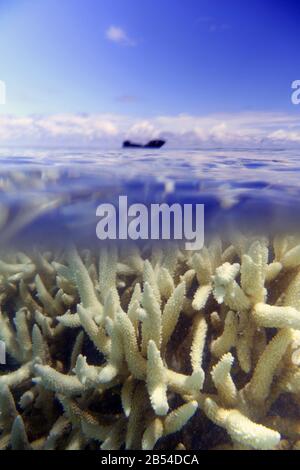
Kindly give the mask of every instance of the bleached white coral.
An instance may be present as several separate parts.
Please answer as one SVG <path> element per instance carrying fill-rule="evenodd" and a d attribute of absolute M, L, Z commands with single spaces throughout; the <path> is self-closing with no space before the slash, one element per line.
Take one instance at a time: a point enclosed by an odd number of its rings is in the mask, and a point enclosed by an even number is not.
<path fill-rule="evenodd" d="M 280 443 L 280 434 L 261 425 L 255 423 L 242 414 L 240 411 L 233 409 L 228 409 L 220 408 L 212 399 L 208 398 L 205 400 L 204 407 L 205 411 L 209 418 L 218 425 L 225 428 L 233 441 L 235 441 L 249 448 L 260 450 L 270 450 L 275 448 Z"/>
<path fill-rule="evenodd" d="M 192 254 L 170 244 L 165 251 L 158 246 L 141 250 L 136 247 L 104 247 L 97 253 L 72 247 L 65 252 L 3 253 L 0 260 L 0 339 L 5 341 L 9 359 L 15 368 L 0 375 L 0 447 L 16 449 L 70 449 L 91 448 L 112 449 L 151 449 L 172 438 L 175 446 L 191 448 L 192 444 L 183 430 L 190 420 L 201 421 L 202 427 L 212 422 L 224 429 L 227 434 L 225 441 L 207 443 L 213 447 L 223 444 L 235 448 L 270 449 L 283 447 L 281 437 L 292 439 L 279 418 L 269 416 L 273 405 L 285 392 L 290 394 L 295 406 L 299 406 L 300 376 L 298 355 L 300 346 L 300 280 L 299 243 L 297 237 L 276 238 L 271 249 L 265 239 L 237 237 L 225 249 L 217 238 L 199 252 Z M 45 428 L 36 426 L 34 417 L 37 412 L 44 416 Z M 296 448 L 300 437 L 294 433 L 295 439 L 289 445 Z"/>

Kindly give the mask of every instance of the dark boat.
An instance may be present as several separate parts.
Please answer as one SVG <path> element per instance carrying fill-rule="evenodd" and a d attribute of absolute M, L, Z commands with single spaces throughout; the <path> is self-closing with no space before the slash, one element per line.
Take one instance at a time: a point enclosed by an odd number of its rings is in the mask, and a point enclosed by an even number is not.
<path fill-rule="evenodd" d="M 154 149 L 158 149 L 162 147 L 166 142 L 166 141 L 158 139 L 156 140 L 152 140 L 150 141 L 145 145 L 134 143 L 128 140 L 124 141 L 123 144 L 123 148 L 137 148 Z"/>

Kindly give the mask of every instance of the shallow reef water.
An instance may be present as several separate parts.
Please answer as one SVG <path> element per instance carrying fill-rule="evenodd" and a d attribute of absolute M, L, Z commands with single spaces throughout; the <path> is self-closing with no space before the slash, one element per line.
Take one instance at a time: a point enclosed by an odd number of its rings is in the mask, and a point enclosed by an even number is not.
<path fill-rule="evenodd" d="M 169 449 L 186 450 L 219 449 L 300 449 L 300 231 L 298 218 L 299 182 L 298 153 L 290 150 L 212 150 L 112 151 L 46 149 L 24 150 L 1 149 L 0 155 L 0 340 L 6 345 L 6 363 L 0 366 L 0 449 L 60 450 Z M 127 195 L 129 203 L 201 203 L 205 205 L 205 245 L 198 251 L 187 251 L 184 245 L 172 241 L 135 243 L 130 241 L 104 243 L 96 238 L 96 208 L 101 203 L 116 203 L 120 195 Z"/>
<path fill-rule="evenodd" d="M 33 238 L 61 237 L 76 236 L 90 242 L 94 241 L 95 212 L 98 204 L 105 202 L 116 203 L 119 195 L 127 194 L 129 203 L 137 202 L 146 204 L 166 202 L 193 203 L 205 203 L 205 226 L 207 234 L 237 226 L 246 230 L 255 227 L 278 231 L 283 227 L 298 228 L 299 222 L 294 215 L 298 207 L 299 191 L 299 156 L 297 151 L 285 150 L 165 150 L 154 152 L 143 150 L 100 151 L 92 150 L 83 151 L 54 149 L 49 150 L 23 150 L 1 149 L 0 154 L 0 202 L 2 210 L 0 225 L 5 225 L 5 230 L 1 229 L 3 241 L 16 237 L 31 242 Z"/>

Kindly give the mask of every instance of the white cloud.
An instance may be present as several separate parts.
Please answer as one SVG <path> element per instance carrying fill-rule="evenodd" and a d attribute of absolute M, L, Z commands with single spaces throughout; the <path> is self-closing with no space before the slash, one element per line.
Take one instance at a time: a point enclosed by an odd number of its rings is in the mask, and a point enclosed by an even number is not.
<path fill-rule="evenodd" d="M 62 114 L 39 116 L 25 116 L 0 115 L 0 144 L 37 145 L 75 145 L 79 146 L 96 145 L 120 146 L 121 141 L 127 138 L 143 142 L 155 137 L 166 137 L 170 146 L 235 147 L 245 147 L 300 146 L 300 123 L 297 114 L 256 112 L 246 112 L 242 113 L 220 114 L 201 116 L 185 114 L 173 115 L 162 115 L 146 119 L 114 114 Z"/>
<path fill-rule="evenodd" d="M 135 46 L 136 44 L 127 34 L 125 30 L 123 28 L 116 26 L 112 25 L 107 29 L 106 34 L 106 38 L 111 41 L 122 45 L 131 46 Z"/>
<path fill-rule="evenodd" d="M 269 137 L 274 141 L 286 141 L 298 143 L 300 144 L 300 129 L 293 131 L 289 131 L 282 129 L 280 129 L 276 131 L 272 133 L 271 133 Z"/>

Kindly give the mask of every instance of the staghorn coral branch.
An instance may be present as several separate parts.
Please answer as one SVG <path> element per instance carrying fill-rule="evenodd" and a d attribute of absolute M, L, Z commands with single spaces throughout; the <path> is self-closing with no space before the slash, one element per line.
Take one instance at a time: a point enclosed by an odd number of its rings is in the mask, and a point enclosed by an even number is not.
<path fill-rule="evenodd" d="M 158 275 L 158 284 L 161 297 L 165 299 L 169 299 L 169 298 L 172 294 L 175 288 L 174 281 L 169 271 L 165 267 L 161 267 L 159 270 Z"/>
<path fill-rule="evenodd" d="M 142 294 L 140 285 L 141 284 L 137 283 L 134 288 L 132 296 L 128 306 L 128 316 L 132 323 L 135 329 L 135 330 L 137 334 L 139 319 L 139 310 L 142 298 Z"/>
<path fill-rule="evenodd" d="M 76 376 L 68 376 L 57 371 L 50 367 L 37 364 L 34 366 L 34 370 L 38 377 L 33 380 L 38 383 L 42 382 L 43 386 L 47 389 L 68 396 L 73 396 L 80 395 L 85 389 L 84 385 L 80 382 Z"/>
<path fill-rule="evenodd" d="M 49 349 L 47 343 L 45 342 L 40 330 L 38 326 L 34 325 L 32 333 L 32 353 L 33 359 L 35 362 L 39 362 L 43 364 L 46 364 L 50 355 Z"/>
<path fill-rule="evenodd" d="M 102 304 L 101 304 L 96 295 L 94 286 L 86 269 L 75 248 L 76 247 L 71 247 L 68 252 L 68 260 L 71 271 L 77 286 L 83 308 L 84 308 L 90 311 L 92 316 L 101 315 L 103 310 Z"/>
<path fill-rule="evenodd" d="M 203 285 L 198 288 L 194 295 L 192 306 L 194 310 L 198 311 L 202 310 L 205 306 L 210 295 L 212 291 L 212 286 L 210 285 Z"/>
<path fill-rule="evenodd" d="M 211 373 L 214 384 L 217 389 L 220 399 L 225 408 L 232 408 L 236 407 L 238 400 L 238 393 L 235 385 L 230 374 L 232 366 L 234 361 L 234 357 L 229 353 L 226 353 L 220 360 L 213 368 Z"/>
<path fill-rule="evenodd" d="M 116 288 L 117 272 L 118 253 L 116 247 L 112 247 L 108 248 L 103 248 L 100 253 L 99 270 L 99 286 L 102 299 L 104 304 L 107 295 L 111 292 L 115 299 L 119 299 L 118 293 Z"/>
<path fill-rule="evenodd" d="M 5 316 L 0 307 L 0 339 L 5 343 L 7 352 L 14 358 L 18 361 L 22 363 L 22 353 L 19 346 L 17 339 L 10 323 L 9 318 Z"/>
<path fill-rule="evenodd" d="M 113 425 L 102 425 L 97 422 L 97 421 L 93 423 L 88 421 L 82 420 L 81 423 L 81 428 L 82 432 L 87 438 L 99 441 L 100 442 L 104 442 L 109 436 L 113 429 Z"/>
<path fill-rule="evenodd" d="M 0 407 L 1 411 L 0 420 L 0 426 L 2 430 L 10 431 L 14 421 L 18 414 L 15 403 L 14 398 L 9 388 L 5 383 L 0 386 Z"/>
<path fill-rule="evenodd" d="M 133 326 L 129 318 L 124 312 L 120 311 L 116 317 L 116 321 L 122 333 L 122 338 L 125 355 L 126 359 L 129 369 L 135 378 L 142 380 L 146 377 L 147 362 L 140 353 L 137 342 L 136 334 Z"/>
<path fill-rule="evenodd" d="M 252 248 L 252 257 L 247 254 L 243 255 L 242 259 L 241 270 L 241 286 L 246 295 L 250 297 L 253 302 L 263 302 L 266 295 L 266 291 L 264 287 L 265 280 L 266 262 L 262 259 L 264 258 L 263 247 L 258 241 L 255 245 L 250 248 L 249 252 L 251 253 Z"/>
<path fill-rule="evenodd" d="M 174 331 L 177 324 L 180 313 L 183 307 L 183 303 L 185 298 L 185 283 L 181 282 L 175 289 L 166 304 L 163 311 L 162 318 L 162 340 L 161 349 L 164 350 L 172 335 Z"/>
<path fill-rule="evenodd" d="M 35 278 L 35 283 L 37 291 L 37 294 L 40 301 L 50 316 L 54 317 L 63 313 L 62 308 L 52 297 L 48 291 L 47 290 L 40 276 L 38 274 Z"/>
<path fill-rule="evenodd" d="M 158 349 L 154 341 L 150 340 L 148 344 L 147 363 L 147 387 L 153 409 L 158 416 L 163 416 L 167 414 L 169 407 L 167 397 L 167 386 L 165 368 Z"/>
<path fill-rule="evenodd" d="M 202 370 L 202 366 L 203 356 L 208 327 L 207 323 L 203 315 L 198 315 L 195 319 L 193 327 L 193 339 L 190 354 L 192 368 L 194 372 Z"/>
<path fill-rule="evenodd" d="M 109 317 L 106 321 L 107 329 L 109 331 L 109 335 L 111 339 L 111 345 L 107 360 L 107 364 L 103 368 L 99 374 L 99 382 L 104 384 L 109 382 L 115 378 L 122 370 L 124 366 L 124 354 L 123 347 L 122 334 L 119 328 L 117 323 L 112 321 Z"/>
<path fill-rule="evenodd" d="M 14 320 L 15 325 L 16 329 L 16 336 L 23 362 L 26 362 L 30 360 L 32 352 L 32 346 L 31 337 L 27 321 L 27 313 L 26 309 L 21 309 L 16 312 Z"/>
<path fill-rule="evenodd" d="M 288 251 L 284 254 L 281 260 L 281 264 L 282 264 L 284 268 L 294 268 L 300 265 L 300 245 L 297 245 Z"/>
<path fill-rule="evenodd" d="M 75 364 L 74 372 L 82 385 L 87 388 L 91 388 L 99 385 L 100 381 L 99 380 L 99 376 L 101 369 L 100 367 L 92 366 L 88 365 L 85 357 L 80 354 L 77 358 L 76 365 Z"/>
<path fill-rule="evenodd" d="M 248 399 L 258 404 L 264 403 L 269 394 L 271 385 L 273 380 L 276 369 L 292 340 L 292 331 L 289 329 L 281 329 L 269 343 L 265 349 L 259 360 L 252 377 L 247 387 L 247 393 Z"/>
<path fill-rule="evenodd" d="M 85 308 L 80 305 L 79 304 L 77 309 L 81 324 L 84 329 L 96 347 L 99 351 L 106 355 L 109 354 L 110 348 L 110 341 L 108 337 L 105 332 L 104 328 L 102 326 L 98 326 L 92 317 L 91 312 Z"/>
<path fill-rule="evenodd" d="M 125 415 L 127 417 L 129 417 L 131 410 L 132 406 L 132 402 L 134 391 L 136 386 L 136 382 L 133 377 L 133 376 L 130 375 L 125 381 L 122 387 L 121 396 L 122 407 Z"/>
<path fill-rule="evenodd" d="M 214 355 L 219 358 L 223 356 L 224 354 L 228 352 L 235 346 L 237 341 L 238 325 L 237 316 L 233 311 L 229 311 L 226 316 L 223 333 L 217 339 L 212 342 L 211 346 L 211 350 Z"/>
<path fill-rule="evenodd" d="M 33 366 L 32 362 L 28 362 L 21 366 L 20 368 L 13 372 L 0 376 L 0 386 L 5 385 L 6 385 L 11 388 L 17 387 L 19 385 L 26 380 L 30 378 L 32 371 L 32 366 Z"/>
<path fill-rule="evenodd" d="M 159 289 L 157 282 L 157 278 L 155 273 L 151 264 L 147 259 L 144 263 L 144 270 L 143 274 L 144 284 L 148 284 L 152 289 L 154 295 L 159 305 L 161 304 L 161 299 Z"/>
<path fill-rule="evenodd" d="M 190 393 L 197 392 L 202 389 L 204 380 L 204 373 L 202 369 L 196 371 L 191 374 L 193 375 L 187 375 L 175 372 L 167 368 L 166 373 L 166 377 L 168 385 L 171 389 L 180 393 L 184 395 Z"/>
<path fill-rule="evenodd" d="M 272 328 L 291 328 L 295 329 L 300 330 L 300 312 L 294 308 L 290 307 L 285 307 L 271 306 L 263 303 L 259 303 L 255 305 L 253 312 L 253 317 L 257 325 L 260 326 Z"/>
<path fill-rule="evenodd" d="M 141 382 L 136 388 L 134 392 L 132 406 L 132 410 L 129 416 L 127 428 L 125 441 L 125 445 L 127 450 L 133 450 L 139 447 L 139 443 L 140 443 L 142 439 L 144 419 L 145 419 L 145 408 L 147 405 L 146 395 L 146 391 L 144 386 Z"/>
<path fill-rule="evenodd" d="M 54 450 L 57 448 L 58 442 L 68 431 L 70 428 L 70 423 L 68 419 L 64 416 L 60 416 L 51 429 L 44 445 L 44 450 Z"/>
<path fill-rule="evenodd" d="M 254 345 L 255 335 L 257 327 L 251 317 L 249 319 L 249 312 L 240 312 L 240 324 L 238 327 L 238 333 L 236 343 L 236 350 L 239 363 L 241 368 L 245 373 L 249 373 L 252 369 L 253 357 L 252 359 Z M 241 323 L 244 323 L 243 327 L 240 332 L 239 330 Z"/>
<path fill-rule="evenodd" d="M 151 285 L 146 281 L 144 285 L 144 290 L 142 300 L 142 304 L 145 310 L 145 314 L 143 318 L 142 327 L 142 352 L 145 356 L 146 354 L 149 340 L 153 340 L 156 344 L 156 345 L 160 350 L 162 335 L 162 318 L 159 304 L 155 295 L 155 293 Z"/>
<path fill-rule="evenodd" d="M 177 432 L 182 429 L 195 413 L 198 409 L 198 405 L 197 401 L 191 401 L 174 410 L 165 418 L 164 423 L 164 435 L 166 436 Z"/>
<path fill-rule="evenodd" d="M 204 410 L 209 419 L 219 426 L 225 428 L 233 440 L 247 447 L 260 450 L 267 450 L 274 449 L 280 440 L 280 434 L 263 426 L 253 422 L 237 410 L 228 410 L 221 408 L 210 398 L 206 398 L 204 404 Z"/>
<path fill-rule="evenodd" d="M 154 418 L 152 422 L 148 425 L 143 435 L 141 444 L 142 450 L 153 450 L 153 449 L 158 441 L 163 435 L 164 431 L 163 423 L 161 419 L 159 418 Z"/>
<path fill-rule="evenodd" d="M 11 444 L 12 450 L 31 450 L 31 447 L 29 443 L 25 428 L 24 423 L 21 416 L 17 416 L 14 422 L 12 427 L 11 438 Z"/>

